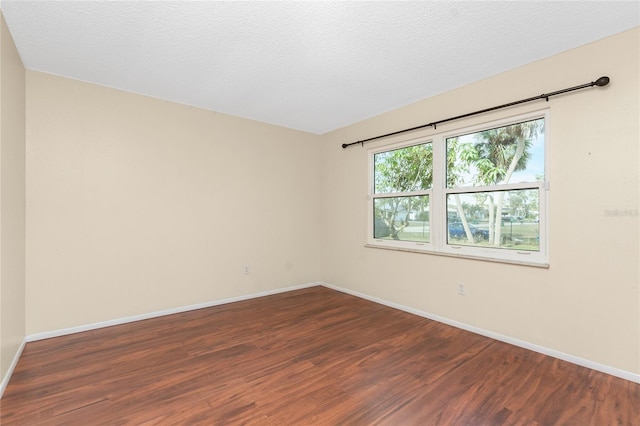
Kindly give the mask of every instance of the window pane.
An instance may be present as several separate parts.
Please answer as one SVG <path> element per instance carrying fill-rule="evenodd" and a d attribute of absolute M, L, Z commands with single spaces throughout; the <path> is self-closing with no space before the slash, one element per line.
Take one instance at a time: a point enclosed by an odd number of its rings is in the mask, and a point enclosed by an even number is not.
<path fill-rule="evenodd" d="M 429 215 L 429 196 L 394 197 L 376 198 L 373 200 L 374 206 L 374 238 L 378 239 L 399 240 L 405 241 L 426 242 L 430 242 Z"/>
<path fill-rule="evenodd" d="M 432 147 L 431 143 L 427 143 L 379 153 L 374 155 L 374 194 L 417 191 L 431 189 L 432 181 Z"/>
<path fill-rule="evenodd" d="M 526 189 L 521 190 L 486 192 L 467 194 L 447 194 L 447 210 L 448 244 L 501 248 L 522 251 L 540 251 L 539 212 L 539 189 Z"/>
<path fill-rule="evenodd" d="M 500 184 L 528 182 L 539 182 L 544 180 L 544 118 L 446 139 L 447 159 L 447 187 L 486 186 Z"/>

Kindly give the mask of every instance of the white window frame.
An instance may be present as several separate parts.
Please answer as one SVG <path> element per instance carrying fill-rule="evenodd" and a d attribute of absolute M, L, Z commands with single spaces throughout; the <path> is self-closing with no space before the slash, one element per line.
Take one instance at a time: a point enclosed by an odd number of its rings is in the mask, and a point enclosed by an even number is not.
<path fill-rule="evenodd" d="M 368 149 L 367 158 L 369 166 L 367 238 L 366 246 L 440 255 L 544 267 L 548 267 L 548 228 L 549 212 L 548 203 L 550 186 L 548 161 L 550 141 L 549 133 L 550 125 L 550 110 L 545 109 L 494 120 L 480 124 L 467 126 L 448 131 L 411 139 L 401 139 L 397 137 L 383 145 L 379 145 Z M 446 138 L 468 134 L 527 121 L 544 118 L 544 170 L 544 182 L 512 183 L 500 185 L 446 188 Z M 520 190 L 522 189 L 537 189 L 539 196 L 539 251 L 516 250 L 512 249 L 460 245 L 447 243 L 448 232 L 446 200 L 448 194 L 464 194 L 480 192 L 493 192 L 499 190 Z M 383 194 L 375 194 L 374 181 L 374 158 L 375 154 L 424 143 L 431 143 L 433 152 L 433 181 L 431 190 L 401 193 Z M 428 243 L 379 239 L 374 238 L 374 199 L 386 196 L 410 196 L 413 195 L 429 195 L 429 219 L 430 239 Z"/>

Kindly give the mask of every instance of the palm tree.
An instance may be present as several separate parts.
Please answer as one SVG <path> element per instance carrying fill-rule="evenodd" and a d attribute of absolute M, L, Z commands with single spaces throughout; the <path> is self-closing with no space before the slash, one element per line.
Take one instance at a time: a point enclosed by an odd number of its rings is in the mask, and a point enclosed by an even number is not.
<path fill-rule="evenodd" d="M 478 170 L 477 183 L 484 185 L 508 184 L 515 171 L 525 170 L 530 156 L 531 142 L 539 132 L 543 131 L 543 120 L 540 119 L 484 131 L 477 134 L 477 139 L 473 146 L 475 153 L 475 164 Z M 489 227 L 490 231 L 489 244 L 500 245 L 501 241 L 502 208 L 505 191 L 499 191 L 495 198 L 490 194 L 488 198 L 489 206 Z"/>

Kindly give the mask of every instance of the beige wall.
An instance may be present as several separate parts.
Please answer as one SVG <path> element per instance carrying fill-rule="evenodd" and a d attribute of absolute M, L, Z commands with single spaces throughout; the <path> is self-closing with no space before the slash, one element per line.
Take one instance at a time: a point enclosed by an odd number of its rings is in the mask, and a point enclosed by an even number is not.
<path fill-rule="evenodd" d="M 3 17 L 0 12 L 0 378 L 4 378 L 25 336 L 25 71 Z"/>
<path fill-rule="evenodd" d="M 635 29 L 356 124 L 323 136 L 323 153 L 324 281 L 385 300 L 629 372 L 640 373 L 639 216 L 639 31 Z M 547 129 L 550 181 L 550 268 L 546 269 L 369 248 L 365 248 L 367 203 L 367 150 L 357 146 L 343 150 L 341 144 L 592 81 L 607 74 L 612 81 L 606 88 L 593 88 L 506 110 L 438 126 L 440 131 L 548 107 L 551 115 Z M 631 216 L 608 216 L 608 210 L 630 210 Z M 456 295 L 457 282 L 465 283 L 467 296 Z M 406 137 L 432 133 L 429 129 Z"/>
<path fill-rule="evenodd" d="M 320 140 L 318 136 L 27 70 L 27 334 L 49 331 L 314 282 L 320 279 L 320 163 Z M 245 263 L 250 264 L 250 275 L 242 274 Z"/>

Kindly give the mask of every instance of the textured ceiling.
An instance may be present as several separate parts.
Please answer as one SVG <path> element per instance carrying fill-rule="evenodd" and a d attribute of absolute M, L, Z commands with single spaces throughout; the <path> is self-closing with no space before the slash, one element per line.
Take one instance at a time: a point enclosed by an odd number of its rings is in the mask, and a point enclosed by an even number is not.
<path fill-rule="evenodd" d="M 25 66 L 32 69 L 319 134 L 339 128 L 361 120 L 640 25 L 640 1 L 571 2 L 527 1 L 487 2 L 226 2 L 130 1 L 25 1 L 1 0 L 0 5 Z"/>

